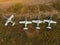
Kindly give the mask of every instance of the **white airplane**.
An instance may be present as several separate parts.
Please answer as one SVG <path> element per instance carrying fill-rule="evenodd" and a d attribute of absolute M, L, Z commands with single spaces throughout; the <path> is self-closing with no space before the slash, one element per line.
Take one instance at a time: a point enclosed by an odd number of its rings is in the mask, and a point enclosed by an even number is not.
<path fill-rule="evenodd" d="M 58 23 L 54 21 L 50 18 L 49 20 L 44 20 L 44 22 L 48 22 L 48 26 L 45 28 L 51 29 L 50 24 L 51 26 L 51 23 L 55 24 Z"/>
<path fill-rule="evenodd" d="M 32 22 L 37 24 L 37 25 L 36 29 L 40 29 L 39 25 L 41 25 L 39 24 L 44 22 L 40 20 L 39 21 L 39 17 L 38 20 L 32 20 Z"/>
<path fill-rule="evenodd" d="M 12 21 L 12 19 L 14 16 L 15 15 L 11 15 L 9 18 L 5 17 L 7 20 L 5 24 L 6 27 L 8 24 L 8 23 L 12 23 L 12 26 L 16 25 L 14 24 L 16 23 Z"/>
<path fill-rule="evenodd" d="M 25 26 L 24 30 L 25 30 L 29 29 L 27 27 L 28 24 L 32 24 L 32 22 L 31 21 L 27 21 L 26 17 L 25 20 L 26 21 L 19 21 L 20 24 L 25 24 Z"/>

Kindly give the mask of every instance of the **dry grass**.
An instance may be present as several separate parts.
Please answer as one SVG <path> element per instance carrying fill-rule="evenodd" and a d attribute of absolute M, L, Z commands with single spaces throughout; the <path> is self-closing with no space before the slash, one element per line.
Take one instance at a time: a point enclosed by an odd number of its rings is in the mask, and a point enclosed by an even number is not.
<path fill-rule="evenodd" d="M 52 25 L 52 29 L 50 30 L 45 28 L 46 26 L 46 24 L 42 24 L 40 25 L 41 29 L 40 30 L 36 30 L 35 28 L 35 24 L 32 24 L 28 26 L 30 28 L 26 31 L 23 30 L 24 26 L 25 25 L 20 25 L 18 22 L 20 18 L 16 17 L 15 18 L 16 20 L 15 21 L 17 22 L 15 26 L 13 28 L 10 23 L 6 28 L 4 25 L 4 24 L 6 20 L 4 18 L 3 19 L 1 15 L 0 18 L 1 19 L 0 22 L 0 44 L 3 45 L 17 45 L 15 44 L 20 45 L 38 45 L 36 44 L 41 45 L 59 45 L 60 40 L 59 42 L 59 40 L 60 36 L 59 38 L 60 32 L 59 28 L 60 30 L 59 26 L 60 28 L 60 22 L 59 24 L 60 20 L 60 19 L 59 19 L 56 17 L 57 18 L 53 17 L 57 20 L 54 20 L 58 22 L 59 23 L 55 26 L 56 25 Z M 32 27 L 33 27 L 33 28 L 32 29 Z"/>
<path fill-rule="evenodd" d="M 39 7 L 40 8 L 40 12 L 42 12 L 41 15 L 38 14 L 39 11 L 37 10 L 38 9 L 38 6 L 34 5 L 25 7 L 27 6 L 23 7 L 23 8 L 20 8 L 22 6 L 18 4 L 18 6 L 17 5 L 14 5 L 14 6 L 10 7 L 8 9 L 4 10 L 2 9 L 2 12 L 0 13 L 1 14 L 1 16 L 0 16 L 0 45 L 60 45 L 60 16 L 59 16 L 60 13 L 55 13 L 54 14 L 51 12 L 52 10 L 51 9 L 54 9 L 55 8 L 50 7 L 46 5 L 40 5 L 40 7 Z M 49 15 L 47 13 L 45 14 L 45 10 L 46 12 L 50 12 L 49 14 L 51 13 L 52 14 L 52 19 L 58 22 L 57 25 L 51 25 L 52 26 L 52 29 L 50 30 L 49 29 L 46 29 L 46 27 L 47 26 L 46 23 L 45 24 L 42 24 L 40 26 L 41 28 L 40 30 L 37 30 L 35 29 L 36 24 L 32 24 L 28 26 L 30 28 L 27 31 L 25 31 L 23 29 L 24 28 L 24 25 L 21 25 L 18 23 L 19 22 L 19 20 L 24 20 L 24 18 L 21 18 L 24 17 L 25 15 L 27 16 L 28 20 L 37 19 L 37 16 L 40 16 L 40 19 L 44 20 L 43 19 L 48 19 L 48 18 L 50 15 Z M 15 14 L 15 16 L 14 18 L 13 21 L 16 21 L 16 25 L 12 27 L 10 23 L 7 27 L 4 26 L 4 24 L 7 21 L 2 17 L 2 15 L 6 15 L 9 16 L 10 14 Z M 30 14 L 29 15 L 26 15 L 26 14 L 28 14 L 28 10 L 30 11 Z M 12 8 L 13 9 L 13 11 L 8 11 L 8 10 L 12 10 L 10 8 Z M 16 13 L 20 11 L 20 14 Z M 41 9 L 40 7 L 44 7 Z M 57 9 L 55 9 L 55 12 Z M 35 12 L 36 10 L 37 12 Z M 15 9 L 17 9 L 15 10 Z M 43 10 L 41 11 L 41 10 Z M 15 11 L 17 11 L 15 12 Z M 22 14 L 20 15 L 20 14 Z M 49 8 L 48 7 L 49 7 Z M 48 9 L 47 9 L 48 8 Z M 21 10 L 22 9 L 22 10 Z M 50 10 L 51 10 L 51 11 Z M 18 14 L 18 15 L 17 14 Z M 47 14 L 47 15 L 46 14 Z"/>

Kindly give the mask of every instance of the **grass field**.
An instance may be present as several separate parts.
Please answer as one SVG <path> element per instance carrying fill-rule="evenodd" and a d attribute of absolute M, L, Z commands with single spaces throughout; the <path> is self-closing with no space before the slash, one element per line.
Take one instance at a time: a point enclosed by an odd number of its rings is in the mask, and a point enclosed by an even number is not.
<path fill-rule="evenodd" d="M 7 8 L 2 8 L 4 9 L 0 8 L 0 45 L 60 45 L 60 4 L 58 3 L 53 3 L 50 5 L 41 4 L 37 5 L 32 5 L 26 6 L 18 3 L 16 4 L 11 6 Z M 40 24 L 41 29 L 40 30 L 36 30 L 35 28 L 36 24 L 34 24 L 28 25 L 28 27 L 29 29 L 25 31 L 24 29 L 23 31 L 24 25 L 22 25 L 18 23 L 20 20 L 24 20 L 24 16 L 26 16 L 28 20 L 37 19 L 37 15 L 38 17 L 39 15 L 41 20 L 48 19 L 49 15 L 50 17 L 52 14 L 52 19 L 56 21 L 58 23 L 56 25 L 54 24 L 51 25 L 52 29 L 51 30 L 47 29 L 46 28 L 47 24 L 46 23 L 42 24 Z M 16 23 L 15 26 L 12 27 L 10 23 L 6 28 L 4 25 L 4 24 L 6 21 L 6 19 L 2 16 L 4 15 L 8 17 L 12 14 L 14 14 L 15 18 L 14 16 L 13 21 L 17 22 Z M 38 13 L 40 10 L 40 14 Z"/>

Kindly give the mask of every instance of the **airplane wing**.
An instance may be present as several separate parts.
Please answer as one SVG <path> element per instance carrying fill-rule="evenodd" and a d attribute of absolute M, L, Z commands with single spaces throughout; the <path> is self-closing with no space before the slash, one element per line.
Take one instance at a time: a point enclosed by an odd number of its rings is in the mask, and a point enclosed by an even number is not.
<path fill-rule="evenodd" d="M 12 15 L 7 19 L 10 20 L 15 16 Z"/>
<path fill-rule="evenodd" d="M 25 24 L 25 21 L 21 21 L 18 23 L 23 24 L 21 23 Z"/>
<path fill-rule="evenodd" d="M 7 26 L 10 21 L 6 21 L 5 26 Z"/>
<path fill-rule="evenodd" d="M 39 21 L 39 23 L 42 23 L 44 21 Z"/>
<path fill-rule="evenodd" d="M 28 24 L 29 24 L 33 23 L 30 21 L 25 22 Z"/>
<path fill-rule="evenodd" d="M 31 22 L 38 23 L 39 22 L 40 23 L 44 22 L 39 20 L 34 20 Z"/>
<path fill-rule="evenodd" d="M 52 21 L 49 23 L 56 23 L 58 22 Z"/>
<path fill-rule="evenodd" d="M 44 20 L 44 22 L 49 22 L 49 20 Z"/>
<path fill-rule="evenodd" d="M 11 19 L 15 16 L 12 15 L 11 17 L 7 19 L 6 23 L 12 22 L 11 21 Z"/>
<path fill-rule="evenodd" d="M 9 19 L 5 16 L 2 16 L 6 19 Z"/>
<path fill-rule="evenodd" d="M 31 22 L 37 23 L 39 21 L 34 20 Z"/>

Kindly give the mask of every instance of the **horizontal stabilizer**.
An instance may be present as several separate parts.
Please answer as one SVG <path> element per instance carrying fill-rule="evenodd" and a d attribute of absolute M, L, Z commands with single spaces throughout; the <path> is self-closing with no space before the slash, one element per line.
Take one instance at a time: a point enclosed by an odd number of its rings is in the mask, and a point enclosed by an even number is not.
<path fill-rule="evenodd" d="M 27 30 L 29 28 L 24 28 L 24 30 Z"/>
<path fill-rule="evenodd" d="M 51 29 L 51 27 L 47 27 L 45 28 Z"/>
<path fill-rule="evenodd" d="M 40 27 L 36 27 L 36 29 L 40 29 Z"/>
<path fill-rule="evenodd" d="M 15 21 L 12 25 L 13 27 L 15 25 Z"/>

